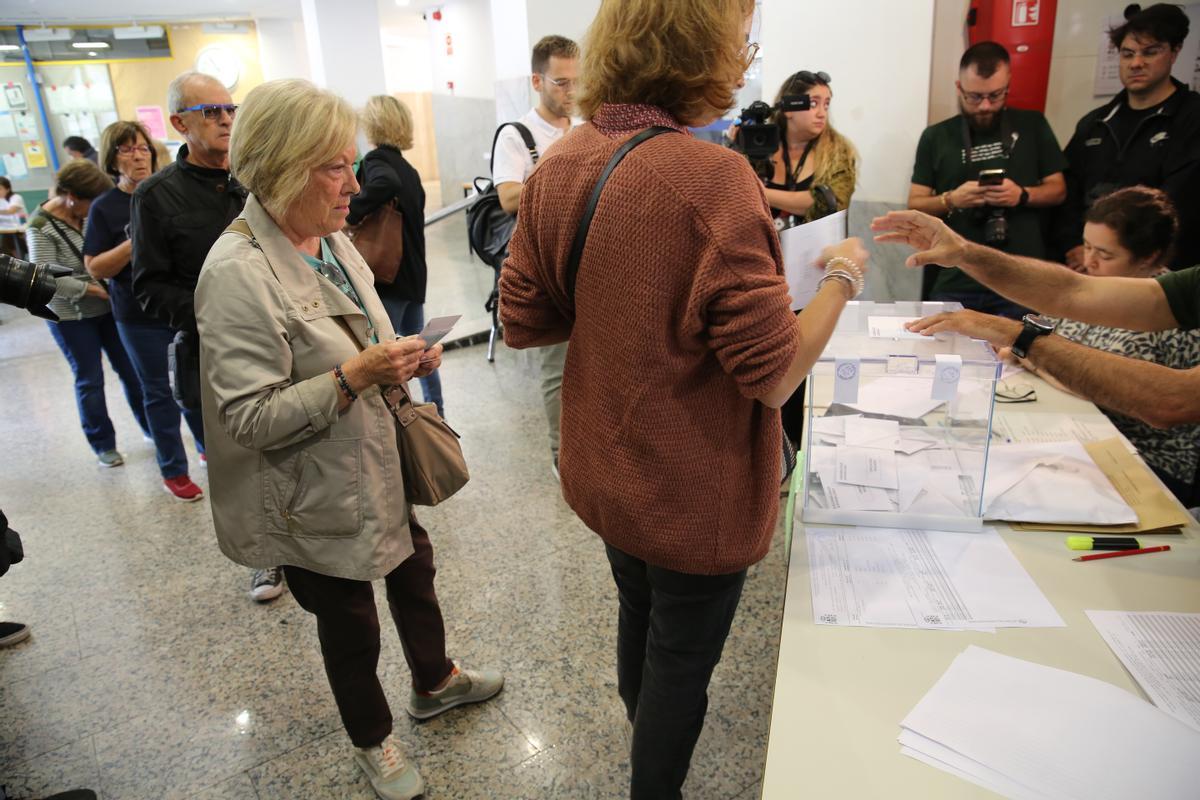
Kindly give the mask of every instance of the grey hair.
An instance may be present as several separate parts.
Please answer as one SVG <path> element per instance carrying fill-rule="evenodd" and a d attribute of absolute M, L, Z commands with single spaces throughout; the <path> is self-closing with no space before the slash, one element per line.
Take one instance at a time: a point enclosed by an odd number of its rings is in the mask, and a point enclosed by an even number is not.
<path fill-rule="evenodd" d="M 193 80 L 204 80 L 220 85 L 219 81 L 211 75 L 194 70 L 190 70 L 182 73 L 172 80 L 167 90 L 167 115 L 177 114 L 181 108 L 186 107 L 186 92 L 187 84 Z"/>

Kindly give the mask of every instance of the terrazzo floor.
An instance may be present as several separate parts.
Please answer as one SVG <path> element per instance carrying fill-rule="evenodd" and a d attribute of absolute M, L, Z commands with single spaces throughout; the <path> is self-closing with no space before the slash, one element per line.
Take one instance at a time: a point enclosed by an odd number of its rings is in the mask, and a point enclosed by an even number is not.
<path fill-rule="evenodd" d="M 354 763 L 327 686 L 312 620 L 287 594 L 269 605 L 257 606 L 247 596 L 249 571 L 226 560 L 216 548 L 208 503 L 179 504 L 161 490 L 152 447 L 143 441 L 111 373 L 107 399 L 126 466 L 99 469 L 80 432 L 67 365 L 41 321 L 0 305 L 0 504 L 25 540 L 28 558 L 0 579 L 0 618 L 31 623 L 31 640 L 0 652 L 0 780 L 13 798 L 35 798 L 72 788 L 91 787 L 105 800 L 186 798 L 254 800 L 375 797 Z M 535 365 L 530 355 L 499 348 L 495 364 L 487 364 L 482 346 L 448 352 L 442 372 L 448 417 L 460 433 L 474 479 L 452 502 L 419 513 L 433 540 L 451 654 L 465 664 L 498 668 L 508 677 L 505 691 L 494 700 L 417 724 L 402 712 L 410 677 L 384 606 L 381 676 L 396 715 L 396 732 L 428 782 L 427 798 L 618 798 L 627 796 L 628 760 L 614 670 L 616 595 L 600 541 L 579 522 L 561 499 L 551 473 Z M 768 557 L 752 569 L 725 653 L 713 679 L 709 713 L 683 796 L 699 800 L 759 797 L 786 580 L 781 527 Z M 193 457 L 193 476 L 203 488 L 208 478 Z"/>

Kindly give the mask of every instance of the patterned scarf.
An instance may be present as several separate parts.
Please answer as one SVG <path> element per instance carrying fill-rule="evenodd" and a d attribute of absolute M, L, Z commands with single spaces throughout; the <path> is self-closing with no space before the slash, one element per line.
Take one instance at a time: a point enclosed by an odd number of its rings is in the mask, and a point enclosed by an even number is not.
<path fill-rule="evenodd" d="M 590 121 L 598 131 L 609 138 L 620 139 L 653 126 L 664 126 L 690 135 L 688 129 L 660 107 L 647 104 L 630 104 L 604 103 L 597 110 Z"/>

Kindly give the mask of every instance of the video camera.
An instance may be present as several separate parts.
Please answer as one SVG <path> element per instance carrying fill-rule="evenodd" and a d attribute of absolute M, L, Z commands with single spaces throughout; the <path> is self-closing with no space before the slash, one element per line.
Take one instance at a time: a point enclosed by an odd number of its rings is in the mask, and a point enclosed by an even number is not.
<path fill-rule="evenodd" d="M 58 317 L 46 306 L 57 291 L 56 278 L 72 275 L 72 270 L 62 266 L 46 263 L 35 264 L 10 256 L 0 254 L 0 303 L 7 304 L 26 309 L 33 315 L 52 321 L 58 321 Z"/>
<path fill-rule="evenodd" d="M 759 175 L 769 177 L 770 173 L 770 161 L 781 145 L 781 130 L 779 125 L 768 121 L 771 116 L 777 112 L 806 111 L 811 109 L 811 99 L 808 94 L 801 95 L 784 95 L 778 105 L 772 106 L 762 101 L 756 101 L 749 106 L 741 110 L 738 131 L 734 141 L 735 149 L 744 154 Z"/>

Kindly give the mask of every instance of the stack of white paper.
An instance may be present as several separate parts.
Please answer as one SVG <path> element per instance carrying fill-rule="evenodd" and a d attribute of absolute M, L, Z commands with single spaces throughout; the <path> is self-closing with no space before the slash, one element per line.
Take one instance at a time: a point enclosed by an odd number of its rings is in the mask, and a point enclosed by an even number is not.
<path fill-rule="evenodd" d="M 901 723 L 900 752 L 1007 797 L 1032 799 L 1127 800 L 1138 797 L 1159 800 L 1195 800 L 1200 784 L 1200 734 L 1126 691 L 1092 678 L 1032 663 L 971 646 L 954 660 L 949 669 Z"/>
<path fill-rule="evenodd" d="M 987 475 L 984 493 L 984 515 L 986 519 L 1039 523 L 1120 524 L 1137 523 L 1137 513 L 1129 506 L 1079 442 L 1063 442 L 1024 444 L 993 444 L 988 452 Z"/>
<path fill-rule="evenodd" d="M 1159 708 L 1200 732 L 1200 614 L 1161 612 L 1088 611 L 1087 615 L 1128 671 Z"/>
<path fill-rule="evenodd" d="M 998 627 L 1063 627 L 1063 621 L 996 531 L 965 533 L 874 528 L 835 528 L 807 527 L 805 533 L 809 556 L 813 613 L 816 624 L 851 626 L 991 631 Z"/>

